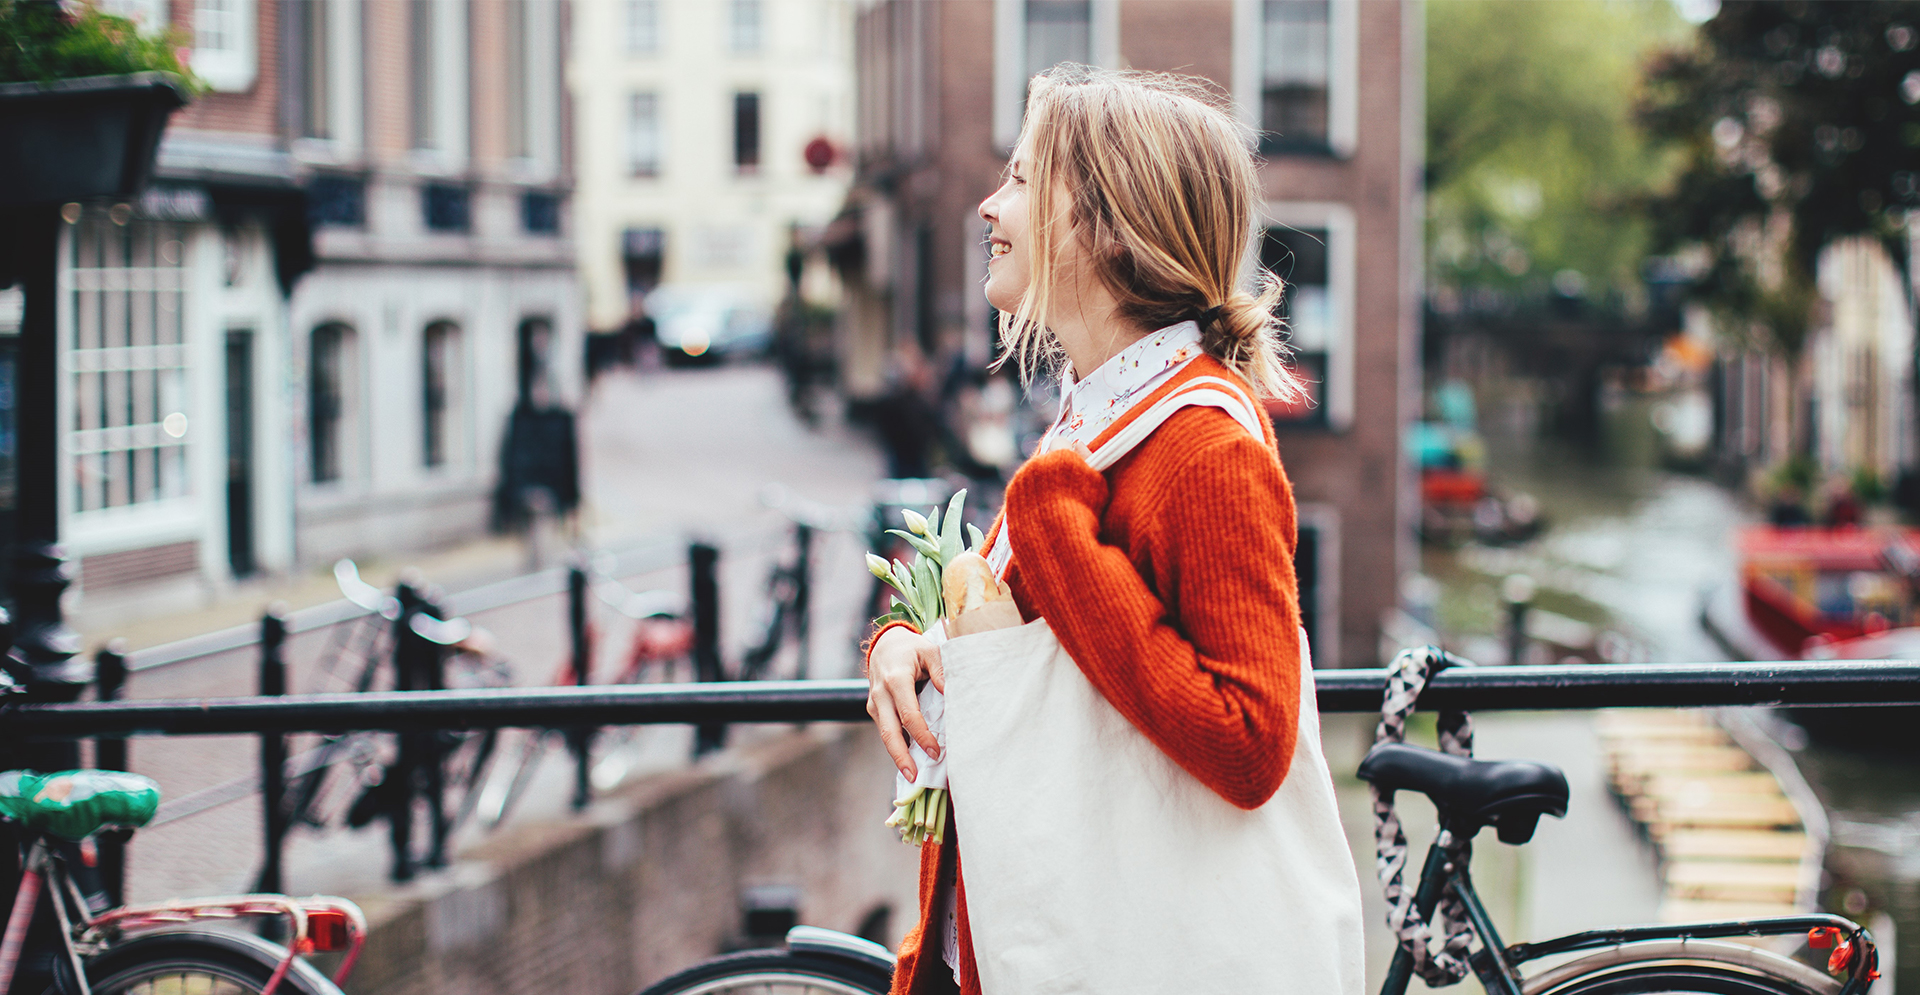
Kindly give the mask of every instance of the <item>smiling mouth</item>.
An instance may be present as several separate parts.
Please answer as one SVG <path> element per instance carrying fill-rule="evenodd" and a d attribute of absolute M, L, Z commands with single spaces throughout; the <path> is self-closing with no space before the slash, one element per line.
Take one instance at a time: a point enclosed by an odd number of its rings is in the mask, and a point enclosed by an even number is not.
<path fill-rule="evenodd" d="M 989 243 L 989 252 L 990 258 L 997 258 L 1011 252 L 1011 243 L 1000 239 L 991 239 Z"/>

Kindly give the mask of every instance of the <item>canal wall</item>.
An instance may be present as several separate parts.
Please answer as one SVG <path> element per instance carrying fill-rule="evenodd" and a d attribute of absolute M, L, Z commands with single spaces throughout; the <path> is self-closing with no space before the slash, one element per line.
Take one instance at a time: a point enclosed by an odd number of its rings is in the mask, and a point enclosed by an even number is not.
<path fill-rule="evenodd" d="M 576 818 L 521 825 L 464 852 L 456 865 L 389 892 L 358 897 L 369 916 L 372 931 L 360 965 L 344 987 L 350 995 L 628 995 L 674 971 L 748 941 L 744 904 L 768 905 L 774 921 L 790 905 L 802 923 L 868 934 L 892 947 L 913 916 L 918 853 L 883 825 L 893 781 L 892 764 L 867 726 L 820 725 L 801 729 L 735 730 L 753 738 L 685 769 L 645 778 L 600 800 Z"/>

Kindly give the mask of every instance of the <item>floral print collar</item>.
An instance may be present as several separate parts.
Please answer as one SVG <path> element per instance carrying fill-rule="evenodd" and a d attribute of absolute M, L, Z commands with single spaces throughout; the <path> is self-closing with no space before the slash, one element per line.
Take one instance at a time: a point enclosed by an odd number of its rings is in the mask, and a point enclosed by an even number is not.
<path fill-rule="evenodd" d="M 1080 442 L 1089 445 L 1099 434 L 1201 352 L 1201 333 L 1195 321 L 1184 321 L 1148 334 L 1125 348 L 1077 383 L 1063 384 L 1060 416 L 1048 434 L 1045 450 Z"/>

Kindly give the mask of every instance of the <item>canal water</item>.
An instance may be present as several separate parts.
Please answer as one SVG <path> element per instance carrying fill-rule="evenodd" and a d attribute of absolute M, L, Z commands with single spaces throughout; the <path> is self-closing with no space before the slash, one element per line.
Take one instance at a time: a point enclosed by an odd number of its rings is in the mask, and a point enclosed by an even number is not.
<path fill-rule="evenodd" d="M 1436 615 L 1443 631 L 1469 654 L 1504 660 L 1502 579 L 1523 572 L 1538 584 L 1537 606 L 1597 627 L 1608 658 L 1680 662 L 1726 659 L 1698 622 L 1704 592 L 1736 577 L 1735 532 L 1758 515 L 1739 497 L 1705 477 L 1664 467 L 1651 416 L 1659 400 L 1619 395 L 1611 398 L 1599 438 L 1586 442 L 1565 441 L 1540 430 L 1534 400 L 1525 390 L 1482 391 L 1482 426 L 1491 481 L 1504 491 L 1529 493 L 1538 501 L 1548 525 L 1536 538 L 1514 547 L 1425 548 L 1422 568 L 1437 584 Z M 1868 755 L 1806 742 L 1789 728 L 1787 737 L 1802 770 L 1828 809 L 1833 834 L 1823 905 L 1865 922 L 1884 912 L 1894 923 L 1895 992 L 1920 995 L 1920 745 L 1911 756 Z"/>

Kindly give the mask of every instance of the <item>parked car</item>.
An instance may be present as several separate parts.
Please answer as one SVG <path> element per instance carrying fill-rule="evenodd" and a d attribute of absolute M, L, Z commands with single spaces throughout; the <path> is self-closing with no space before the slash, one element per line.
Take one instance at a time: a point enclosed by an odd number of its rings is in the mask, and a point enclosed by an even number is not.
<path fill-rule="evenodd" d="M 664 356 L 669 362 L 714 362 L 733 357 L 763 354 L 772 342 L 772 313 L 750 288 L 727 284 L 677 284 L 658 287 L 646 297 L 646 309 L 655 322 L 655 335 Z"/>

